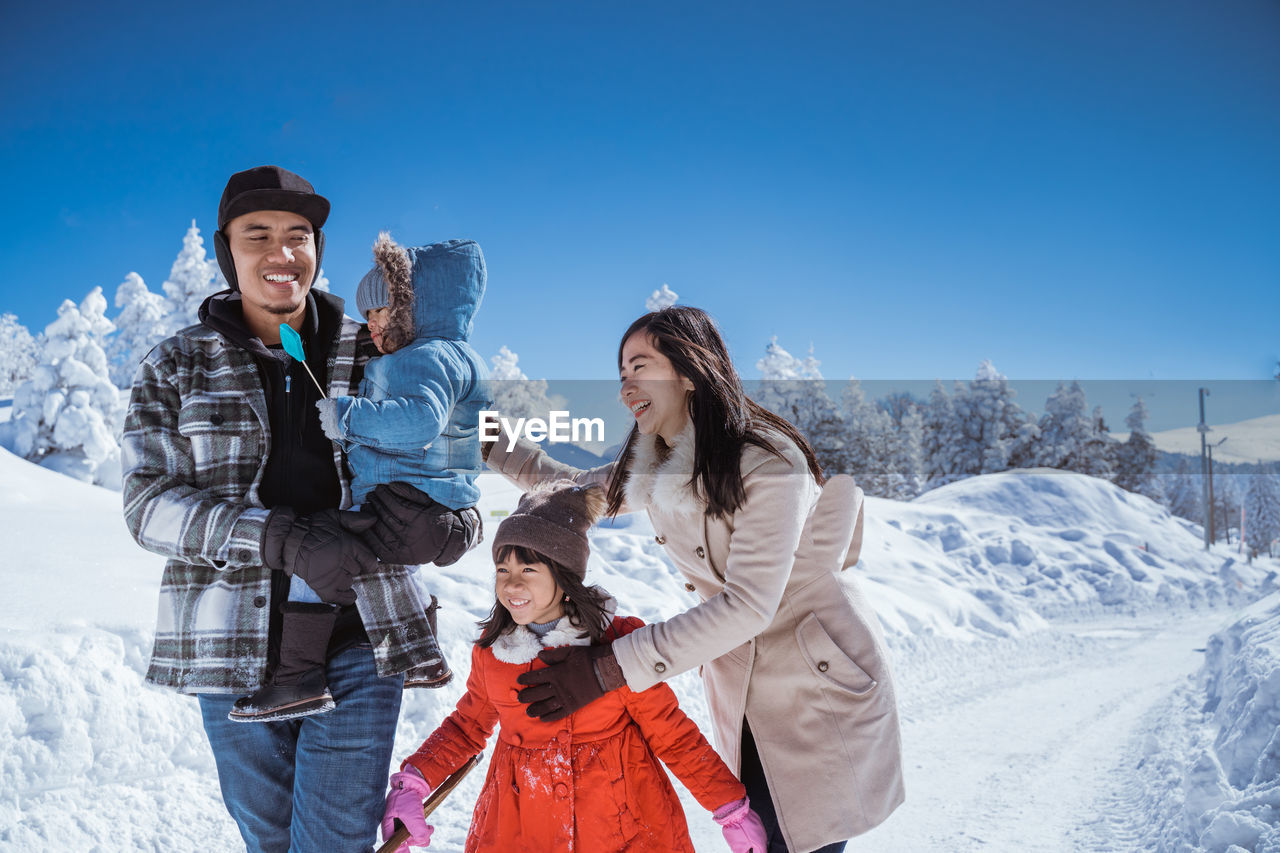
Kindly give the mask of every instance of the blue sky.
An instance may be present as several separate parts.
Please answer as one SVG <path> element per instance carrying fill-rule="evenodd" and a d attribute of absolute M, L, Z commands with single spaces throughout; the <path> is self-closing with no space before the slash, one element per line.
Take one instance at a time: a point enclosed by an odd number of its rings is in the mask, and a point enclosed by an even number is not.
<path fill-rule="evenodd" d="M 0 56 L 0 306 L 36 331 L 53 319 L 58 302 L 101 284 L 109 297 L 131 269 L 158 291 L 193 216 L 209 236 L 225 177 L 239 168 L 274 162 L 302 173 L 333 201 L 324 267 L 336 293 L 350 298 L 380 228 L 409 244 L 472 236 L 486 249 L 491 280 L 474 341 L 485 356 L 508 344 L 532 377 L 610 379 L 619 335 L 662 283 L 717 317 L 746 376 L 771 336 L 798 355 L 812 344 L 828 378 L 967 379 L 984 357 L 1014 379 L 1254 379 L 1270 377 L 1280 350 L 1280 6 L 1270 0 L 1036 3 L 996 0 L 956 3 L 445 3 L 400 2 L 272 4 L 67 4 L 6 9 Z"/>

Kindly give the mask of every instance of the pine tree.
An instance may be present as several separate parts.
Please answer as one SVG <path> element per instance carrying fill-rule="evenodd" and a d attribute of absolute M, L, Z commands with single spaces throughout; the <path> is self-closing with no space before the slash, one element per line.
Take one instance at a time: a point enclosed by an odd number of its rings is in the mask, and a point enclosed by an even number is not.
<path fill-rule="evenodd" d="M 1250 560 L 1256 555 L 1264 553 L 1272 557 L 1272 544 L 1280 535 L 1280 481 L 1273 470 L 1259 463 L 1255 472 L 1246 476 L 1248 481 L 1243 500 L 1245 516 L 1245 543 L 1249 550 Z"/>
<path fill-rule="evenodd" d="M 794 396 L 794 383 L 801 378 L 802 363 L 779 345 L 775 335 L 766 347 L 765 356 L 756 362 L 756 368 L 762 373 L 762 380 L 756 402 L 765 408 L 786 417 Z"/>
<path fill-rule="evenodd" d="M 1015 395 L 1004 376 L 998 372 L 988 359 L 980 365 L 974 380 L 965 388 L 958 387 L 952 402 L 960 435 L 955 447 L 953 470 L 957 478 L 997 472 L 1025 463 L 1036 435 L 1035 426 L 1014 399 Z"/>
<path fill-rule="evenodd" d="M 494 408 L 501 416 L 513 419 L 535 417 L 547 419 L 551 410 L 559 408 L 547 393 L 548 386 L 545 380 L 530 380 L 518 366 L 518 355 L 503 345 L 497 355 L 491 358 L 490 386 L 494 399 Z"/>
<path fill-rule="evenodd" d="M 940 381 L 936 381 L 928 402 L 923 411 L 921 446 L 923 465 L 924 488 L 930 489 L 945 485 L 960 478 L 955 469 L 955 447 L 962 438 L 951 398 L 944 389 Z M 957 393 L 961 386 L 957 383 Z"/>
<path fill-rule="evenodd" d="M 851 377 L 841 396 L 841 411 L 844 427 L 844 471 L 853 475 L 867 494 L 888 497 L 902 490 L 893 475 L 892 420 L 885 412 L 867 400 L 858 380 Z"/>
<path fill-rule="evenodd" d="M 922 450 L 923 416 L 921 407 L 914 405 L 902 413 L 900 420 L 895 421 L 889 413 L 885 413 L 889 420 L 887 438 L 889 461 L 885 496 L 900 500 L 908 500 L 920 494 L 923 488 L 923 454 Z"/>
<path fill-rule="evenodd" d="M 1111 479 L 1114 473 L 1116 441 L 1111 438 L 1100 406 L 1095 406 L 1090 420 L 1091 430 L 1084 446 L 1080 467 L 1073 469 L 1085 474 L 1102 479 Z"/>
<path fill-rule="evenodd" d="M 206 260 L 206 254 L 200 232 L 194 219 L 183 241 L 183 247 L 173 263 L 169 277 L 163 284 L 163 290 L 166 295 L 166 323 L 168 331 L 172 333 L 198 322 L 198 310 L 203 301 L 214 292 L 215 272 L 216 264 Z"/>
<path fill-rule="evenodd" d="M 1084 393 L 1078 382 L 1073 381 L 1068 387 L 1062 383 L 1046 401 L 1045 412 L 1039 423 L 1039 436 L 1034 457 L 1037 466 L 1073 471 L 1096 477 L 1110 478 L 1114 468 L 1112 447 L 1115 443 L 1107 434 L 1107 429 L 1100 407 L 1095 407 L 1092 414 L 1086 414 L 1087 405 Z"/>
<path fill-rule="evenodd" d="M 1164 496 L 1159 481 L 1155 475 L 1155 466 L 1159 455 L 1154 442 L 1144 426 L 1149 413 L 1140 395 L 1126 418 L 1126 425 L 1130 431 L 1128 439 L 1123 444 L 1116 447 L 1116 463 L 1113 483 L 1120 487 L 1159 501 Z"/>
<path fill-rule="evenodd" d="M 1060 382 L 1055 392 L 1046 400 L 1044 415 L 1040 419 L 1040 438 L 1037 444 L 1036 464 L 1041 467 L 1074 470 L 1079 468 L 1085 445 L 1091 436 L 1093 428 L 1086 413 L 1085 395 L 1078 382 L 1074 381 L 1068 386 Z"/>
<path fill-rule="evenodd" d="M 117 332 L 107 348 L 111 379 L 120 388 L 131 387 L 136 370 L 142 359 L 153 347 L 167 336 L 164 299 L 158 294 L 150 292 L 141 276 L 131 271 L 118 287 L 115 296 L 115 306 L 121 310 L 115 321 Z"/>
<path fill-rule="evenodd" d="M 35 340 L 26 328 L 19 323 L 17 316 L 11 313 L 4 313 L 0 318 L 0 398 L 12 395 L 17 387 L 30 376 L 37 363 L 37 345 Z"/>
<path fill-rule="evenodd" d="M 1166 477 L 1165 491 L 1165 504 L 1175 516 L 1203 525 L 1203 489 L 1202 476 L 1189 470 L 1186 458 L 1180 458 L 1174 473 Z"/>
<path fill-rule="evenodd" d="M 39 361 L 30 378 L 19 387 L 15 395 L 12 431 L 15 452 L 30 460 L 83 479 L 118 488 L 120 472 L 117 437 L 123 412 L 117 388 L 109 381 L 106 355 L 94 339 L 105 327 L 101 324 L 100 288 L 92 292 L 81 307 L 66 299 L 58 310 L 58 319 L 45 328 Z"/>

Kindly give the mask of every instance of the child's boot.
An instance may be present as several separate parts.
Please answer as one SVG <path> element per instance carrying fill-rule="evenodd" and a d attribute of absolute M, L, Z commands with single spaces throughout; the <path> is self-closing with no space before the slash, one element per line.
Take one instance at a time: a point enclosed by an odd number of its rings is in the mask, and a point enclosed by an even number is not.
<path fill-rule="evenodd" d="M 282 606 L 283 624 L 279 662 L 269 682 L 254 694 L 237 700 L 227 717 L 237 722 L 264 722 L 286 720 L 331 711 L 336 705 L 327 685 L 326 656 L 337 613 L 335 605 L 287 602 Z"/>

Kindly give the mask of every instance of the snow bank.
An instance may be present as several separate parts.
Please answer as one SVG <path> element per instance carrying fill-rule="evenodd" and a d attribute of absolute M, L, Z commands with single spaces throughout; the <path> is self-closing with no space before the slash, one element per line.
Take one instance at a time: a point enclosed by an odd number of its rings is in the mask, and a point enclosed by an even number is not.
<path fill-rule="evenodd" d="M 1212 745 L 1201 753 L 1185 777 L 1185 825 L 1191 840 L 1202 850 L 1219 853 L 1234 846 L 1251 851 L 1280 851 L 1280 595 L 1273 595 L 1244 610 L 1240 617 L 1210 638 L 1201 675 L 1206 696 L 1205 713 L 1211 714 Z"/>
<path fill-rule="evenodd" d="M 870 501 L 868 511 L 918 541 L 909 563 L 914 572 L 932 575 L 936 584 L 966 589 L 992 607 L 998 617 L 997 631 L 1034 622 L 1021 615 L 1028 610 L 1042 617 L 1077 617 L 1102 610 L 1242 605 L 1259 597 L 1259 586 L 1274 585 L 1263 568 L 1247 566 L 1224 544 L 1205 552 L 1198 529 L 1170 514 L 1162 505 L 1098 479 L 1069 472 L 1029 469 L 976 477 L 933 490 L 904 505 Z M 902 539 L 877 528 L 874 543 L 863 561 L 875 578 L 893 582 L 892 572 L 879 569 L 879 561 L 888 559 L 891 569 L 901 569 Z"/>

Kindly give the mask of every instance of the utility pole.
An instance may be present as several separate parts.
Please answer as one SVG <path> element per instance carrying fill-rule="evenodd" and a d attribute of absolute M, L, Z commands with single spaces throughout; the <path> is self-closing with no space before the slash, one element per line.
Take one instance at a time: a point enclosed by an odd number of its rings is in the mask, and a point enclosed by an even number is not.
<path fill-rule="evenodd" d="M 1202 502 L 1202 521 L 1204 521 L 1204 539 L 1205 551 L 1211 546 L 1211 525 L 1208 521 L 1212 512 L 1212 504 L 1211 487 L 1209 479 L 1207 440 L 1206 436 L 1210 429 L 1205 421 L 1205 411 L 1204 398 L 1210 395 L 1209 389 L 1203 387 L 1199 389 L 1199 399 L 1200 421 L 1197 427 L 1201 440 Z"/>
<path fill-rule="evenodd" d="M 1224 437 L 1216 443 L 1207 445 L 1208 457 L 1208 494 L 1209 500 L 1208 523 L 1211 532 L 1210 543 L 1216 543 L 1216 532 L 1214 498 L 1213 479 L 1213 449 L 1222 445 L 1229 437 Z M 1223 515 L 1226 520 L 1226 504 L 1224 495 L 1224 504 Z M 1227 540 L 1229 545 L 1229 521 L 1227 521 Z"/>

